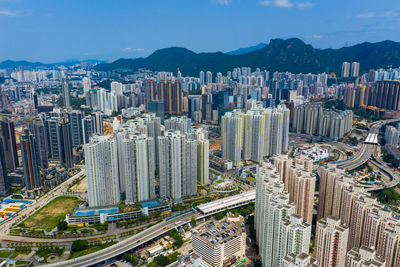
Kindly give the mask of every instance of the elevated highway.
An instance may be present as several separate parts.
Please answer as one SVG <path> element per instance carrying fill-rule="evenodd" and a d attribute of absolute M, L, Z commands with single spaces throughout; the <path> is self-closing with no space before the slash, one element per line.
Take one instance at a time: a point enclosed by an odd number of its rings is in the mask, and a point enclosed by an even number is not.
<path fill-rule="evenodd" d="M 204 209 L 208 214 L 203 214 L 202 212 L 195 210 L 167 219 L 151 227 L 116 244 L 102 250 L 74 259 L 43 265 L 49 267 L 78 267 L 89 266 L 104 262 L 108 260 L 145 244 L 166 233 L 172 228 L 182 226 L 190 222 L 193 215 L 198 220 L 220 212 L 227 209 L 243 206 L 255 201 L 255 190 L 241 193 L 241 194 L 213 201 L 205 204 L 201 208 L 199 205 L 199 209 Z"/>

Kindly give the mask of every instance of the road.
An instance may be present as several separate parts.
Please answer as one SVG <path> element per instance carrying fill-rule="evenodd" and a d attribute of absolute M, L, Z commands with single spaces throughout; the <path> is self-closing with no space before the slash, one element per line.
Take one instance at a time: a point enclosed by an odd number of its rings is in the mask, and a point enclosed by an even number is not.
<path fill-rule="evenodd" d="M 168 221 L 163 221 L 143 231 L 120 242 L 116 244 L 104 249 L 91 254 L 86 255 L 75 259 L 43 265 L 49 267 L 79 267 L 88 266 L 103 262 L 107 260 L 115 257 L 126 252 L 142 245 L 167 232 L 171 229 L 175 227 L 181 226 L 189 222 L 190 222 L 192 216 L 196 216 L 197 218 L 201 218 L 201 214 L 198 212 L 192 211 L 172 219 Z"/>
<path fill-rule="evenodd" d="M 30 204 L 16 216 L 0 225 L 0 239 L 7 237 L 7 232 L 11 225 L 24 215 L 27 217 L 31 215 L 35 212 L 41 207 L 45 206 L 48 203 L 53 199 L 61 195 L 62 195 L 64 189 L 67 189 L 68 185 L 72 183 L 75 180 L 81 177 L 85 174 L 85 169 L 82 167 L 81 171 L 76 174 L 56 187 L 51 191 L 40 198 L 37 201 Z M 20 237 L 22 242 L 25 237 Z"/>
<path fill-rule="evenodd" d="M 363 143 L 358 153 L 351 159 L 347 161 L 340 163 L 337 164 L 338 167 L 341 168 L 349 170 L 354 169 L 368 161 L 374 153 L 376 153 L 377 148 L 378 144 L 373 144 Z M 400 121 L 400 119 L 392 119 L 390 120 L 386 120 L 374 122 L 369 125 L 370 129 L 368 134 L 379 134 L 380 128 L 385 125 L 391 123 L 395 122 Z"/>

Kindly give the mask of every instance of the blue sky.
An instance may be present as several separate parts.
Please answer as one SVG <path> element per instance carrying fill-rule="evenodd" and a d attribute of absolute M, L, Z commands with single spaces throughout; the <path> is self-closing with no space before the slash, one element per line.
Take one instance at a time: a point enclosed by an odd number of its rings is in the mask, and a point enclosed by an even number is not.
<path fill-rule="evenodd" d="M 221 51 L 225 52 L 263 42 L 268 43 L 270 39 L 297 37 L 319 48 L 335 48 L 367 41 L 374 42 L 388 39 L 400 42 L 400 0 L 394 0 L 0 0 L 0 62 L 7 59 L 51 62 L 72 59 L 83 59 L 92 58 L 106 60 L 112 60 L 122 57 L 129 58 L 145 56 L 160 48 L 175 46 L 182 46 L 197 52 Z"/>

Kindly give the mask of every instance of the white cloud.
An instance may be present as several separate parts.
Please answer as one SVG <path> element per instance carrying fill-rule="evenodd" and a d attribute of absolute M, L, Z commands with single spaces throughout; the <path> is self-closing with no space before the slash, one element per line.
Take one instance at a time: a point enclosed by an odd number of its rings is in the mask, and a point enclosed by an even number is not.
<path fill-rule="evenodd" d="M 312 36 L 311 34 L 311 38 L 316 39 L 321 39 L 322 37 L 322 36 L 317 34 L 313 34 Z"/>
<path fill-rule="evenodd" d="M 261 5 L 266 6 L 274 6 L 278 7 L 289 8 L 293 6 L 293 3 L 289 2 L 289 0 L 275 0 L 271 1 L 264 1 L 260 2 Z"/>
<path fill-rule="evenodd" d="M 230 4 L 231 0 L 211 0 L 211 2 L 215 4 L 220 5 L 228 6 Z"/>
<path fill-rule="evenodd" d="M 7 16 L 11 17 L 24 16 L 28 16 L 32 14 L 29 12 L 24 12 L 11 10 L 5 9 L 0 9 L 0 16 Z"/>
<path fill-rule="evenodd" d="M 395 11 L 391 10 L 391 11 L 384 12 L 382 13 L 370 12 L 359 14 L 355 17 L 359 19 L 360 19 L 383 18 L 390 18 L 397 17 L 399 14 Z"/>
<path fill-rule="evenodd" d="M 291 0 L 266 0 L 268 1 L 263 1 L 259 2 L 260 5 L 265 6 L 271 6 L 285 8 L 297 7 L 298 8 L 310 8 L 315 6 L 315 4 L 311 2 L 299 2 L 295 3 L 290 1 Z"/>
<path fill-rule="evenodd" d="M 311 8 L 315 6 L 315 3 L 309 2 L 301 2 L 303 3 L 298 3 L 296 4 L 298 8 Z"/>
<path fill-rule="evenodd" d="M 128 53 L 139 52 L 143 52 L 147 51 L 143 48 L 135 48 L 125 47 L 127 48 L 123 48 L 122 51 Z"/>

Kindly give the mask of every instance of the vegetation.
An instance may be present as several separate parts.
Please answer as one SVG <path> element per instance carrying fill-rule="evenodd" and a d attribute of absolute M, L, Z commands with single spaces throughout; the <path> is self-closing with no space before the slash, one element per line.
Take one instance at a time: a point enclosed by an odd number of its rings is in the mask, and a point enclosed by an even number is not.
<path fill-rule="evenodd" d="M 75 197 L 61 196 L 54 199 L 45 206 L 35 213 L 30 217 L 18 226 L 22 227 L 33 227 L 51 230 L 59 224 L 63 219 L 64 221 L 65 216 L 71 212 L 79 205 L 79 200 Z"/>
<path fill-rule="evenodd" d="M 68 223 L 65 221 L 61 221 L 63 222 L 60 222 L 57 226 L 58 231 L 63 231 L 68 229 Z"/>
<path fill-rule="evenodd" d="M 388 153 L 387 152 L 383 147 L 382 150 L 382 159 L 386 162 L 393 166 L 394 168 L 398 168 L 400 165 L 400 161 L 397 159 L 392 155 Z"/>
<path fill-rule="evenodd" d="M 139 262 L 138 259 L 134 256 L 130 254 L 127 253 L 123 255 L 122 259 L 132 264 L 133 266 L 137 266 Z"/>
<path fill-rule="evenodd" d="M 195 216 L 192 216 L 191 218 L 191 222 L 190 223 L 192 227 L 195 227 L 197 225 L 197 221 Z"/>
<path fill-rule="evenodd" d="M 360 62 L 361 72 L 391 65 L 396 66 L 400 66 L 400 44 L 392 41 L 385 41 L 377 43 L 364 43 L 353 46 L 345 47 L 338 49 L 316 49 L 297 38 L 283 39 L 272 39 L 267 46 L 253 52 L 241 55 L 230 55 L 219 52 L 211 53 L 195 53 L 187 49 L 178 47 L 162 49 L 156 51 L 146 58 L 132 59 L 119 59 L 111 63 L 106 63 L 95 65 L 95 70 L 108 71 L 122 69 L 136 71 L 142 68 L 154 70 L 161 70 L 175 72 L 179 68 L 184 75 L 195 76 L 199 76 L 199 70 L 209 70 L 214 73 L 220 72 L 225 73 L 238 66 L 248 66 L 254 69 L 258 68 L 263 69 L 267 69 L 271 72 L 278 71 L 288 71 L 294 73 L 320 73 L 324 72 L 329 73 L 333 72 L 340 73 L 341 65 L 343 61 L 354 62 L 352 61 Z M 368 57 L 364 56 L 366 54 L 370 55 Z"/>
<path fill-rule="evenodd" d="M 60 256 L 62 255 L 64 251 L 64 247 L 57 247 L 52 246 L 48 247 L 39 247 L 39 248 L 36 253 L 39 257 L 42 257 L 46 259 L 48 257 L 52 255 Z"/>
<path fill-rule="evenodd" d="M 109 241 L 111 242 L 103 243 L 99 242 L 99 243 L 88 246 L 88 248 L 84 250 L 78 251 L 71 251 L 71 255 L 70 255 L 69 259 L 75 258 L 90 254 L 108 247 L 113 245 L 117 243 L 116 241 Z"/>
<path fill-rule="evenodd" d="M 181 247 L 184 242 L 181 233 L 174 228 L 170 231 L 170 235 L 174 240 L 174 246 L 177 248 Z"/>
<path fill-rule="evenodd" d="M 167 256 L 161 255 L 158 256 L 154 258 L 154 261 L 148 264 L 147 263 L 147 267 L 159 267 L 166 266 L 176 261 L 179 254 L 178 252 L 174 252 Z"/>
<path fill-rule="evenodd" d="M 82 240 L 78 239 L 78 240 L 73 241 L 71 248 L 71 251 L 76 252 L 84 250 L 88 248 L 89 246 L 88 241 L 86 240 Z"/>
<path fill-rule="evenodd" d="M 400 200 L 400 194 L 395 191 L 395 189 L 391 188 L 386 188 L 384 189 L 379 191 L 373 192 L 372 193 L 378 200 L 380 202 L 383 204 L 388 205 L 393 205 L 397 206 Z"/>
<path fill-rule="evenodd" d="M 17 253 L 13 250 L 0 250 L 0 258 L 14 258 L 19 254 Z"/>
<path fill-rule="evenodd" d="M 216 220 L 220 220 L 224 218 L 226 215 L 226 214 L 230 212 L 234 214 L 238 214 L 245 217 L 253 213 L 254 209 L 254 203 L 253 203 L 248 204 L 248 205 L 237 208 L 230 210 L 226 210 L 221 212 L 214 215 L 214 217 Z"/>

